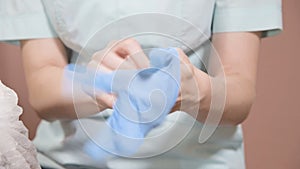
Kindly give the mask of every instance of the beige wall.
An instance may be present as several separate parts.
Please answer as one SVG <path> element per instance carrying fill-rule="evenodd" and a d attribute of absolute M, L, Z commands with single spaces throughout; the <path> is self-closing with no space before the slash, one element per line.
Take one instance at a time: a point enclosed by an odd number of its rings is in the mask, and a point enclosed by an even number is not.
<path fill-rule="evenodd" d="M 244 124 L 245 138 L 245 144 L 248 169 L 300 169 L 300 106 L 300 65 L 300 7 L 300 0 L 284 0 L 284 14 L 285 32 L 278 36 L 263 40 L 261 54 L 259 62 L 259 70 L 257 90 L 257 100 L 248 119 Z M 35 129 L 38 123 L 38 119 L 35 113 L 28 104 L 27 97 L 21 63 L 19 49 L 16 47 L 0 44 L 0 79 L 12 88 L 16 90 L 20 98 L 20 104 L 24 109 L 24 114 L 22 118 L 25 123 L 30 130 L 30 136 L 33 137 Z"/>

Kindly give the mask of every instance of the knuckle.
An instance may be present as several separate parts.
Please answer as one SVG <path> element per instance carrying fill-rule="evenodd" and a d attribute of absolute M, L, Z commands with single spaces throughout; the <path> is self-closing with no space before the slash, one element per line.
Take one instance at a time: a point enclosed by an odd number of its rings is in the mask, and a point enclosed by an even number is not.
<path fill-rule="evenodd" d="M 184 53 L 182 49 L 180 48 L 175 48 L 179 54 L 180 54 Z"/>
<path fill-rule="evenodd" d="M 127 44 L 137 44 L 138 42 L 133 38 L 128 38 L 124 40 L 124 43 Z"/>
<path fill-rule="evenodd" d="M 92 56 L 92 60 L 98 60 L 102 58 L 104 52 L 102 51 L 104 50 L 102 50 L 95 52 Z"/>

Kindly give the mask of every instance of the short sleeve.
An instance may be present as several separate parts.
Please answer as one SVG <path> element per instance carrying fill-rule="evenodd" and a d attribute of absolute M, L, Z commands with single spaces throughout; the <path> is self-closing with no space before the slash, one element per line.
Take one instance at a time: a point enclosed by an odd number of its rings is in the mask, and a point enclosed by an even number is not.
<path fill-rule="evenodd" d="M 212 31 L 213 33 L 222 32 L 228 32 L 251 31 L 263 31 L 263 37 L 271 36 L 279 33 L 282 29 L 282 13 L 281 0 L 216 0 L 213 20 Z"/>
<path fill-rule="evenodd" d="M 16 44 L 18 40 L 27 39 L 48 38 L 57 36 L 48 19 L 43 7 L 41 0 L 0 0 L 0 41 L 3 41 Z"/>

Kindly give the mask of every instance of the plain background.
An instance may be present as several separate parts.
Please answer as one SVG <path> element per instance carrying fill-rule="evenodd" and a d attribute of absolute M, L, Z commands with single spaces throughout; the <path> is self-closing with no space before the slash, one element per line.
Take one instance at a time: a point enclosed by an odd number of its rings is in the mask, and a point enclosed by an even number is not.
<path fill-rule="evenodd" d="M 300 169 L 300 163 L 300 88 L 300 14 L 300 0 L 283 0 L 284 32 L 277 36 L 262 40 L 262 48 L 259 60 L 259 65 L 257 91 L 257 98 L 250 115 L 244 124 L 244 129 L 246 156 L 247 165 L 248 169 Z M 39 119 L 32 108 L 28 105 L 27 94 L 20 55 L 20 51 L 18 47 L 4 44 L 0 44 L 0 80 L 7 85 L 15 90 L 19 96 L 19 104 L 24 108 L 24 113 L 21 118 L 30 131 L 30 138 L 34 137 L 36 126 L 38 125 Z"/>

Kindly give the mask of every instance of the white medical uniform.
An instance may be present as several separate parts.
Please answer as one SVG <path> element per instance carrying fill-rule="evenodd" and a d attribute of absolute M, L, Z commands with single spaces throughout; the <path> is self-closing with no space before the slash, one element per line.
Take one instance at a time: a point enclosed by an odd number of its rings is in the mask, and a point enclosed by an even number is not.
<path fill-rule="evenodd" d="M 205 57 L 210 52 L 209 39 L 213 33 L 224 32 L 263 31 L 264 37 L 276 34 L 282 29 L 281 10 L 281 0 L 275 0 L 153 0 L 149 1 L 135 0 L 84 0 L 0 0 L 0 40 L 15 43 L 22 39 L 29 39 L 59 37 L 67 47 L 74 51 L 73 63 L 76 54 L 81 52 L 83 48 L 92 53 L 103 48 L 110 41 L 134 35 L 144 48 L 151 47 L 167 47 L 171 46 L 182 47 L 188 54 L 191 47 L 195 52 L 189 54 L 191 60 L 198 68 L 203 68 L 200 58 Z M 195 120 L 184 112 L 177 112 L 169 115 L 164 123 L 150 132 L 148 137 L 162 133 L 160 138 L 147 142 L 139 149 L 138 154 L 142 156 L 152 155 L 163 150 L 169 150 L 164 153 L 152 157 L 135 159 L 118 157 L 107 161 L 106 167 L 113 169 L 152 169 L 156 168 L 167 169 L 183 168 L 188 169 L 245 169 L 242 132 L 241 126 L 219 126 L 215 132 L 206 143 L 200 145 L 198 138 L 203 125 Z M 105 121 L 98 117 L 85 118 L 87 119 L 68 121 L 41 122 L 38 128 L 37 135 L 34 142 L 39 152 L 49 159 L 60 165 L 80 165 L 97 168 L 103 167 L 98 161 L 88 156 L 81 148 L 88 138 L 86 132 L 90 135 L 97 134 L 98 130 Z M 41 157 L 41 164 L 50 167 L 59 168 L 55 163 L 51 164 Z M 176 141 L 178 134 L 187 133 L 183 140 Z"/>

